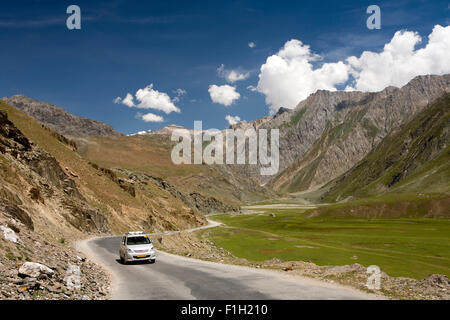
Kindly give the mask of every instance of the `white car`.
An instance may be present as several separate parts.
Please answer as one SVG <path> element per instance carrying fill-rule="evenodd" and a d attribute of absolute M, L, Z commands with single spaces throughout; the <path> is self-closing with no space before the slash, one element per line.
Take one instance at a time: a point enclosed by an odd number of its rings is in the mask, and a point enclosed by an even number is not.
<path fill-rule="evenodd" d="M 119 254 L 121 263 L 126 264 L 132 261 L 148 261 L 152 263 L 156 262 L 156 256 L 152 240 L 147 235 L 142 232 L 129 232 L 122 237 L 120 249 Z"/>

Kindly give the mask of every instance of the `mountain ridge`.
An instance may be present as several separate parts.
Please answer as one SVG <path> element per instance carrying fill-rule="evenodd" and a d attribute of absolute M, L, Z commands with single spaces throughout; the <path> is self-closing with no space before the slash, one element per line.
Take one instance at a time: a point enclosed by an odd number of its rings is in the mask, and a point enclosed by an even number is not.
<path fill-rule="evenodd" d="M 268 185 L 276 190 L 286 192 L 294 192 L 317 188 L 330 181 L 351 168 L 369 152 L 392 130 L 402 124 L 450 89 L 450 75 L 442 76 L 420 76 L 415 78 L 402 88 L 389 87 L 377 93 L 349 92 L 332 92 L 320 90 L 299 104 L 294 111 L 285 121 L 287 127 L 275 122 L 273 127 L 268 121 L 262 125 L 263 128 L 276 127 L 280 128 L 280 163 L 280 171 L 278 175 L 268 181 Z"/>
<path fill-rule="evenodd" d="M 360 162 L 351 169 L 327 185 L 327 190 L 322 199 L 328 202 L 340 201 L 348 197 L 359 198 L 373 196 L 391 192 L 402 193 L 410 191 L 423 194 L 428 193 L 450 193 L 450 186 L 444 182 L 450 180 L 450 147 L 448 143 L 450 139 L 450 93 L 446 93 L 429 107 L 418 114 L 410 121 L 392 131 Z M 410 180 L 406 186 L 406 180 Z"/>
<path fill-rule="evenodd" d="M 374 148 L 393 130 L 409 120 L 444 93 L 450 91 L 450 74 L 440 76 L 432 75 L 416 77 L 401 88 L 390 86 L 378 92 L 336 91 L 318 90 L 302 101 L 292 110 L 284 109 L 273 116 L 267 116 L 248 122 L 244 121 L 230 126 L 231 129 L 280 129 L 280 170 L 276 176 L 260 176 L 260 165 L 223 165 L 219 175 L 231 174 L 242 177 L 280 193 L 302 191 L 319 188 L 353 167 Z M 81 153 L 85 153 L 87 146 L 98 146 L 99 141 L 94 141 L 92 132 L 88 132 L 87 136 L 75 137 Z M 159 130 L 150 132 L 143 135 L 161 141 L 174 130 L 181 127 L 172 125 Z M 111 145 L 108 139 L 124 135 L 103 132 L 95 134 Z M 26 110 L 25 102 L 40 103 L 22 96 L 15 96 L 15 100 L 23 102 L 19 107 Z M 165 152 L 170 143 L 163 142 Z M 127 165 L 119 168 L 129 169 Z M 140 144 L 138 137 L 134 136 Z"/>
<path fill-rule="evenodd" d="M 30 164 L 21 164 L 20 168 L 26 172 L 33 171 L 31 164 L 39 168 L 38 175 L 44 175 L 56 181 L 63 180 L 56 186 L 62 190 L 58 193 L 54 192 L 48 196 L 54 200 L 63 199 L 65 194 L 70 194 L 76 191 L 81 199 L 104 217 L 108 224 L 107 232 L 120 233 L 132 228 L 137 229 L 143 229 L 150 232 L 165 230 L 171 230 L 202 225 L 206 221 L 196 208 L 190 207 L 159 186 L 141 179 L 134 179 L 133 173 L 114 174 L 108 170 L 94 166 L 78 154 L 71 141 L 67 142 L 42 124 L 30 116 L 5 103 L 0 100 L 0 107 L 10 123 L 6 128 L 15 128 L 26 140 L 44 150 L 46 155 L 43 159 L 50 159 L 46 161 L 34 161 Z M 72 221 L 70 214 L 81 215 L 86 211 L 65 201 L 61 212 L 65 214 L 65 219 Z M 42 219 L 39 213 L 52 211 L 45 206 L 50 201 L 43 197 L 44 202 L 39 210 L 32 210 L 36 219 Z M 17 183 L 24 179 L 17 178 L 18 172 L 9 170 L 6 176 L 10 181 Z M 31 196 L 30 186 L 26 186 L 16 193 L 25 199 Z M 44 182 L 35 186 L 41 196 L 48 183 Z M 3 198 L 3 191 L 10 195 L 6 190 L 9 184 L 3 183 L 0 187 L 0 198 Z M 55 230 L 64 229 L 65 223 L 56 219 Z M 10 167 L 14 167 L 13 163 L 14 159 L 10 157 L 2 162 Z M 12 150 L 11 154 L 23 158 L 17 150 Z M 7 139 L 11 131 L 7 129 L 4 134 Z M 66 180 L 74 183 L 65 188 Z M 44 215 L 54 221 L 53 214 Z M 4 160 L 1 156 L 5 151 L 0 149 L 0 160 Z M 80 228 L 78 232 L 89 232 L 84 228 Z M 46 170 L 46 162 L 53 164 Z"/>
<path fill-rule="evenodd" d="M 55 131 L 61 134 L 69 136 L 119 136 L 123 135 L 112 128 L 109 124 L 83 117 L 75 116 L 62 108 L 46 102 L 41 102 L 35 99 L 27 97 L 23 95 L 17 95 L 10 97 L 5 97 L 0 99 L 19 110 L 29 115 L 48 126 Z"/>

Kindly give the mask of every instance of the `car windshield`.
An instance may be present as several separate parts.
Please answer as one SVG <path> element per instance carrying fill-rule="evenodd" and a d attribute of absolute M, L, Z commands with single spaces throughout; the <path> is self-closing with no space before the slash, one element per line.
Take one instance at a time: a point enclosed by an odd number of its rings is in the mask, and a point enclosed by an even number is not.
<path fill-rule="evenodd" d="M 127 240 L 127 245 L 139 245 L 148 244 L 150 243 L 150 239 L 148 237 L 144 236 L 138 236 L 134 237 L 128 237 Z"/>

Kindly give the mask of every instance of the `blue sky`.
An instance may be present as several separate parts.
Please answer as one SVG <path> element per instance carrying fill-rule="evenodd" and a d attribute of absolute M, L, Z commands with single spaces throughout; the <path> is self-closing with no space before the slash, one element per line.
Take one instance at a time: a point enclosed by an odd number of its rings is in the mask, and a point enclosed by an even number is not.
<path fill-rule="evenodd" d="M 204 127 L 221 129 L 227 127 L 226 115 L 238 116 L 243 120 L 250 120 L 270 114 L 263 93 L 248 90 L 248 86 L 257 86 L 260 68 L 269 56 L 277 53 L 288 40 L 297 39 L 310 46 L 311 51 L 323 57 L 317 64 L 340 61 L 352 55 L 360 56 L 364 50 L 379 52 L 398 30 L 405 29 L 418 32 L 425 41 L 436 24 L 447 26 L 449 21 L 449 1 L 230 1 L 78 1 L 2 1 L 0 5 L 0 97 L 22 94 L 63 107 L 71 113 L 109 123 L 117 130 L 126 134 L 149 129 L 157 129 L 172 123 L 191 128 L 194 120 L 203 120 Z M 113 102 L 114 98 L 134 93 L 152 83 L 154 89 L 168 94 L 172 99 L 176 96 L 173 91 L 179 88 L 187 91 L 175 104 L 182 111 L 168 114 L 155 110 L 131 108 Z M 225 85 L 226 80 L 218 76 L 217 69 L 223 63 L 227 69 L 236 69 L 249 74 L 247 79 L 230 84 L 240 93 L 240 98 L 229 106 L 212 102 L 208 90 L 209 85 Z M 372 3 L 381 7 L 382 23 L 380 31 L 366 29 L 366 8 Z M 66 8 L 72 4 L 78 5 L 82 12 L 82 29 L 70 31 L 66 27 Z M 164 117 L 164 122 L 157 123 L 145 122 L 137 116 L 138 112 L 150 112 Z M 249 41 L 255 43 L 254 49 L 248 46 Z"/>

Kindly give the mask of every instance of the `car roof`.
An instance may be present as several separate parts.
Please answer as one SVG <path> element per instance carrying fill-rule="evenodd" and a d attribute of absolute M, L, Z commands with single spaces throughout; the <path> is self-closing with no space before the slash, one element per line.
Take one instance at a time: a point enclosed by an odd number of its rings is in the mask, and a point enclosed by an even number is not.
<path fill-rule="evenodd" d="M 141 236 L 145 235 L 143 231 L 135 231 L 133 232 L 129 232 L 124 235 L 126 236 Z"/>

